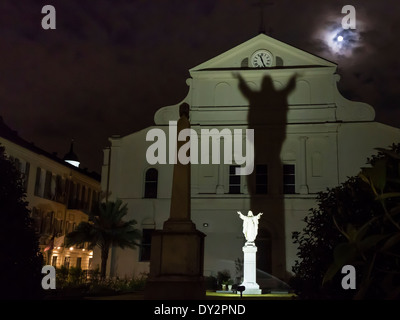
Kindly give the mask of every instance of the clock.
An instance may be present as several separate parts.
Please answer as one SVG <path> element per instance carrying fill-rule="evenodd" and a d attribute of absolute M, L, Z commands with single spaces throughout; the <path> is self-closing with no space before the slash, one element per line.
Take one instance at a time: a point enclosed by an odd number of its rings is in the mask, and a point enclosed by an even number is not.
<path fill-rule="evenodd" d="M 273 62 L 273 58 L 272 54 L 268 51 L 264 49 L 260 49 L 253 53 L 250 59 L 251 64 L 253 67 L 260 68 L 271 67 Z"/>

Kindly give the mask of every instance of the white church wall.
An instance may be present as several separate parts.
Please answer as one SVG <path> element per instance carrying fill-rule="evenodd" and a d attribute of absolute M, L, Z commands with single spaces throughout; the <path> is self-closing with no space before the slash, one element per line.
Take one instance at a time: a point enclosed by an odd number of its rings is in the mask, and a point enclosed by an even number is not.
<path fill-rule="evenodd" d="M 149 146 L 155 142 L 146 140 L 146 136 L 147 132 L 155 127 L 150 127 L 146 129 L 122 138 L 112 140 L 111 157 L 111 161 L 112 173 L 110 181 L 110 190 L 120 198 L 135 199 L 139 199 L 144 198 L 144 186 L 146 169 L 155 168 L 158 172 L 158 187 L 157 198 L 170 198 L 171 194 L 172 173 L 173 165 L 169 164 L 149 164 L 146 158 L 146 152 Z M 168 127 L 157 127 L 164 132 L 167 138 L 166 141 L 167 144 L 165 149 L 167 153 L 166 159 L 168 163 L 169 148 L 168 139 Z"/>
<path fill-rule="evenodd" d="M 306 79 L 303 79 L 296 81 L 296 85 L 295 90 L 290 96 L 289 94 L 288 101 L 289 105 L 310 104 L 311 102 L 311 89 L 309 81 L 305 80 Z"/>
<path fill-rule="evenodd" d="M 326 190 L 326 188 L 330 188 L 336 186 L 338 182 L 337 175 L 337 142 L 336 133 L 330 133 L 328 134 L 318 134 L 310 135 L 307 140 L 306 153 L 307 165 L 306 163 L 307 184 L 309 188 L 309 193 L 317 193 Z"/>
<path fill-rule="evenodd" d="M 315 105 L 331 103 L 335 102 L 335 94 L 336 87 L 334 84 L 335 80 L 333 68 L 308 69 L 295 68 L 287 70 L 270 70 L 262 72 L 256 72 L 259 70 L 243 70 L 239 72 L 252 90 L 260 90 L 261 84 L 263 77 L 267 75 L 271 76 L 276 90 L 280 90 L 285 87 L 290 77 L 294 74 L 298 75 L 295 89 L 288 99 L 289 105 Z M 234 71 L 204 71 L 200 73 L 194 73 L 194 77 L 191 82 L 191 89 L 193 93 L 191 96 L 191 104 L 196 107 L 242 106 L 248 106 L 248 102 L 243 96 L 238 88 L 238 82 L 234 75 Z"/>
<path fill-rule="evenodd" d="M 241 228 L 241 221 L 238 217 L 236 208 L 226 209 L 215 209 L 213 203 L 220 201 L 219 199 L 208 199 L 208 209 L 192 209 L 192 221 L 196 224 L 196 228 L 206 234 L 205 242 L 204 263 L 204 275 L 211 275 L 216 276 L 218 272 L 226 269 L 230 270 L 232 278 L 234 275 L 234 265 L 235 259 L 239 258 L 243 255 L 241 250 L 244 243 Z"/>
<path fill-rule="evenodd" d="M 306 216 L 311 208 L 315 208 L 317 204 L 314 197 L 310 196 L 311 197 L 297 198 L 286 198 L 284 202 L 285 208 L 285 238 L 286 248 L 285 252 L 286 262 L 286 271 L 290 273 L 292 272 L 292 268 L 295 264 L 295 261 L 298 260 L 297 254 L 298 246 L 293 243 L 292 236 L 293 232 L 298 232 L 303 230 L 306 225 L 303 220 Z"/>
<path fill-rule="evenodd" d="M 300 172 L 304 164 L 301 137 L 306 137 L 306 179 L 310 198 L 303 198 L 298 195 L 286 196 L 284 211 L 285 219 L 285 244 L 286 271 L 290 272 L 296 258 L 297 247 L 292 243 L 291 236 L 293 231 L 300 231 L 303 227 L 302 220 L 310 208 L 315 205 L 314 194 L 327 188 L 336 186 L 338 182 L 338 167 L 342 174 L 346 172 L 356 174 L 366 158 L 372 153 L 375 146 L 387 146 L 394 142 L 390 137 L 398 136 L 398 130 L 381 124 L 373 123 L 362 123 L 358 124 L 341 124 L 337 135 L 336 124 L 314 125 L 290 125 L 287 138 L 282 148 L 281 158 L 284 163 L 290 162 L 296 164 L 296 191 L 299 192 Z M 243 238 L 241 234 L 241 224 L 235 213 L 238 209 L 247 212 L 249 198 L 245 190 L 246 176 L 242 178 L 243 195 L 216 195 L 219 179 L 223 179 L 224 193 L 228 192 L 229 165 L 192 165 L 192 172 L 197 172 L 197 175 L 192 175 L 192 185 L 198 185 L 198 192 L 192 202 L 192 217 L 199 230 L 206 233 L 205 246 L 205 275 L 216 275 L 217 272 L 227 268 L 234 272 L 234 262 L 242 253 Z M 142 229 L 141 222 L 147 219 L 154 219 L 156 229 L 161 229 L 165 220 L 169 218 L 170 193 L 172 182 L 172 164 L 150 166 L 144 156 L 149 143 L 145 143 L 145 130 L 119 142 L 118 154 L 112 157 L 112 172 L 123 173 L 120 177 L 123 187 L 112 193 L 128 203 L 129 217 L 137 220 L 139 229 Z M 112 254 L 116 262 L 111 263 L 113 274 L 121 276 L 137 275 L 148 270 L 149 262 L 139 262 L 139 250 L 127 251 L 115 249 Z M 144 199 L 144 173 L 149 166 L 157 168 L 159 175 L 157 199 Z M 348 157 L 348 152 L 358 153 L 357 157 Z M 232 209 L 226 209 L 227 202 L 232 203 Z M 212 194 L 213 200 L 207 199 L 206 193 Z M 337 157 L 341 157 L 339 166 Z M 208 227 L 204 227 L 203 223 L 208 223 Z M 375 138 L 365 139 L 366 136 Z"/>
<path fill-rule="evenodd" d="M 113 200 L 119 198 L 128 206 L 128 214 L 124 219 L 135 219 L 137 222 L 136 228 L 141 231 L 148 228 L 162 229 L 164 221 L 168 219 L 169 215 L 173 166 L 169 164 L 160 164 L 150 165 L 146 158 L 146 153 L 148 146 L 152 144 L 152 141 L 146 141 L 147 131 L 155 127 L 150 127 L 143 130 L 121 138 L 115 137 L 111 139 L 111 163 L 109 188 L 111 192 L 109 199 Z M 119 248 L 110 249 L 109 276 L 129 277 L 138 276 L 142 273 L 149 273 L 149 261 L 140 261 L 140 248 L 123 250 Z M 158 173 L 157 192 L 157 198 L 145 198 L 145 179 L 146 171 L 150 168 L 156 168 Z M 168 133 L 168 127 L 157 127 Z M 108 154 L 105 154 L 105 158 L 104 162 L 108 164 Z M 107 176 L 103 176 L 104 186 L 106 186 Z M 104 165 L 103 172 L 108 174 L 108 169 Z M 147 223 L 150 221 L 155 222 L 151 227 Z"/>
<path fill-rule="evenodd" d="M 216 192 L 216 188 L 218 184 L 218 176 L 219 164 L 203 164 L 201 165 L 192 165 L 192 172 L 195 172 L 192 176 L 192 185 L 194 184 L 198 186 L 197 193 L 210 194 Z"/>
<path fill-rule="evenodd" d="M 267 127 L 256 129 L 255 134 L 265 137 L 266 143 L 257 160 L 259 164 L 268 164 L 268 195 L 249 196 L 246 176 L 241 177 L 241 194 L 229 194 L 229 164 L 192 165 L 192 218 L 198 229 L 206 234 L 204 270 L 204 275 L 216 275 L 218 271 L 229 269 L 234 276 L 234 260 L 243 256 L 242 249 L 244 240 L 241 221 L 237 216 L 236 211 L 246 212 L 253 207 L 265 211 L 259 226 L 271 234 L 271 244 L 272 274 L 284 279 L 296 260 L 297 247 L 291 241 L 292 232 L 302 230 L 305 224 L 302 220 L 310 209 L 316 205 L 316 193 L 334 187 L 351 175 L 357 174 L 376 147 L 386 147 L 400 140 L 399 129 L 373 122 L 374 112 L 372 107 L 362 103 L 352 102 L 342 97 L 337 87 L 336 65 L 330 62 L 304 52 L 264 35 L 260 35 L 190 70 L 191 78 L 186 81 L 189 86 L 189 93 L 183 100 L 191 105 L 190 118 L 193 129 L 213 128 L 244 129 L 248 126 L 248 102 L 240 91 L 234 73 L 239 71 L 252 90 L 259 90 L 264 76 L 271 75 L 276 90 L 284 88 L 292 75 L 297 73 L 296 88 L 288 98 L 289 108 L 287 115 L 286 139 L 283 144 L 280 156 L 283 164 L 295 164 L 296 195 L 282 195 L 282 176 L 277 171 L 281 163 L 269 152 L 281 149 Z M 109 181 L 103 175 L 102 186 L 109 185 L 113 198 L 119 197 L 128 203 L 129 217 L 137 220 L 139 229 L 145 229 L 152 220 L 155 229 L 162 229 L 164 221 L 169 217 L 173 164 L 149 165 L 146 159 L 146 149 L 154 142 L 146 142 L 146 134 L 150 129 L 159 128 L 168 134 L 168 121 L 178 120 L 179 104 L 158 109 L 155 118 L 155 123 L 162 126 L 150 127 L 125 137 L 111 139 L 111 176 Z M 148 271 L 149 262 L 140 262 L 139 251 L 124 251 L 119 249 L 114 251 L 113 262 L 114 274 L 121 276 Z M 268 48 L 276 59 L 273 65 L 286 68 L 250 69 L 249 58 L 259 48 Z M 156 168 L 158 172 L 157 199 L 144 199 L 145 173 L 148 168 Z M 109 171 L 104 165 L 103 174 Z"/>
<path fill-rule="evenodd" d="M 282 163 L 287 164 L 295 164 L 296 168 L 296 192 L 300 192 L 301 185 L 306 185 L 308 188 L 308 193 L 315 193 L 337 185 L 338 181 L 337 176 L 337 135 L 335 126 L 329 125 L 313 125 L 309 124 L 307 125 L 290 126 L 286 139 L 282 147 L 281 155 Z"/>

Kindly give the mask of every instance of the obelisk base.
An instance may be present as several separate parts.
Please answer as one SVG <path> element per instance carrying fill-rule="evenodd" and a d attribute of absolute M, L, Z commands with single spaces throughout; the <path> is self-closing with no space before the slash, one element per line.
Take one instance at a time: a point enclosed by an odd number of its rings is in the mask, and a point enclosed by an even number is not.
<path fill-rule="evenodd" d="M 205 287 L 203 273 L 204 245 L 204 234 L 196 229 L 192 230 L 184 231 L 186 228 L 191 229 L 188 223 L 185 228 L 182 222 L 180 231 L 168 230 L 168 225 L 164 226 L 164 230 L 158 230 L 153 233 L 152 238 L 152 247 L 150 267 L 150 272 L 145 291 L 145 299 L 156 300 L 197 300 L 205 298 Z"/>
<path fill-rule="evenodd" d="M 256 282 L 256 256 L 257 248 L 254 243 L 250 242 L 246 242 L 245 246 L 242 249 L 244 253 L 243 272 L 244 280 L 241 286 L 245 286 L 245 291 L 243 291 L 243 294 L 256 295 L 261 295 L 262 291 L 259 286 Z"/>

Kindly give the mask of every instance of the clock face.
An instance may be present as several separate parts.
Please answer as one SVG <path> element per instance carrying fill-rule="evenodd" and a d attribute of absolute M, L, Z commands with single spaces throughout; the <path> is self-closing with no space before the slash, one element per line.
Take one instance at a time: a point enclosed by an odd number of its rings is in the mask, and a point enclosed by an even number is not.
<path fill-rule="evenodd" d="M 251 59 L 250 58 L 252 66 L 255 67 L 260 68 L 271 67 L 273 62 L 273 57 L 271 53 L 269 51 L 265 50 L 261 49 L 263 50 L 258 50 L 252 54 Z"/>

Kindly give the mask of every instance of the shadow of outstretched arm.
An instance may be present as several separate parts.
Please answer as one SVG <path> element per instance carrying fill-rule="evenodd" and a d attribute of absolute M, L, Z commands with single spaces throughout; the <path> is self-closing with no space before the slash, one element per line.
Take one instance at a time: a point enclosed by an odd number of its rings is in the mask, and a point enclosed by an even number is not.
<path fill-rule="evenodd" d="M 297 74 L 294 74 L 289 80 L 286 86 L 282 91 L 283 92 L 285 96 L 287 96 L 295 89 L 296 85 L 296 80 L 298 76 Z"/>
<path fill-rule="evenodd" d="M 246 83 L 243 77 L 238 73 L 233 73 L 233 76 L 239 80 L 239 88 L 243 95 L 244 95 L 249 101 L 253 93 L 253 89 L 252 91 L 250 88 Z"/>

